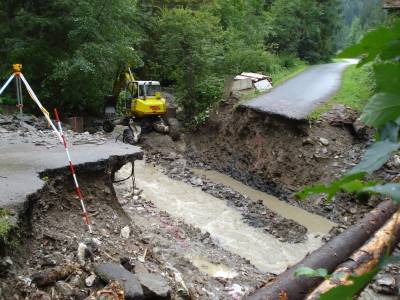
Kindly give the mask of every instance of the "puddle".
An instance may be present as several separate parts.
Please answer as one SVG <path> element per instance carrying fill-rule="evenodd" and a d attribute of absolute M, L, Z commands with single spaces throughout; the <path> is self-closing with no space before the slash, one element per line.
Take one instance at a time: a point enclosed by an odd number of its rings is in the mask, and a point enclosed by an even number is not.
<path fill-rule="evenodd" d="M 229 268 L 229 267 L 222 264 L 215 264 L 210 262 L 204 258 L 199 256 L 196 256 L 192 257 L 187 257 L 196 268 L 197 268 L 203 273 L 215 278 L 221 278 L 232 279 L 238 276 L 238 274 L 234 271 Z"/>
<path fill-rule="evenodd" d="M 135 164 L 136 183 L 139 188 L 143 190 L 143 195 L 149 200 L 160 210 L 165 211 L 173 217 L 178 218 L 204 232 L 208 232 L 216 243 L 228 251 L 247 259 L 262 272 L 281 273 L 289 266 L 294 264 L 301 260 L 305 255 L 322 245 L 321 238 L 315 238 L 313 234 L 309 234 L 306 242 L 297 244 L 283 243 L 260 229 L 252 227 L 242 221 L 242 217 L 239 211 L 228 206 L 226 202 L 216 198 L 186 183 L 174 180 L 165 175 L 155 167 L 140 161 Z"/>
<path fill-rule="evenodd" d="M 308 232 L 315 234 L 327 234 L 335 224 L 327 219 L 317 215 L 308 212 L 300 208 L 291 205 L 275 197 L 262 192 L 248 186 L 226 175 L 213 170 L 193 169 L 192 171 L 199 176 L 204 176 L 215 183 L 223 184 L 241 194 L 247 196 L 254 201 L 262 200 L 264 205 L 273 211 L 286 218 L 291 219 L 304 226 L 308 229 Z"/>

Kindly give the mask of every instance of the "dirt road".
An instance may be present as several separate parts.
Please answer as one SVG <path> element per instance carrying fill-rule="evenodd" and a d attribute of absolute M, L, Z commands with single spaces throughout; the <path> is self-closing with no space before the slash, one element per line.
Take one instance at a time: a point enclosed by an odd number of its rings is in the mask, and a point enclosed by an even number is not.
<path fill-rule="evenodd" d="M 243 104 L 242 105 L 256 110 L 279 115 L 298 120 L 305 119 L 315 108 L 319 104 L 326 101 L 336 93 L 340 86 L 341 78 L 343 71 L 350 65 L 357 63 L 357 60 L 346 60 L 345 62 L 317 65 L 312 67 L 275 88 L 271 92 L 257 97 Z"/>

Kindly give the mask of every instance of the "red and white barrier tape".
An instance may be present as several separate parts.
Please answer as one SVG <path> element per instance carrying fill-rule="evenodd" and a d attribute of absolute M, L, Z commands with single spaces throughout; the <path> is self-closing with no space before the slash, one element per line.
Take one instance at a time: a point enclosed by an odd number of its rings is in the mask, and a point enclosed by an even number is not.
<path fill-rule="evenodd" d="M 49 112 L 45 109 L 32 89 L 22 73 L 13 73 L 0 90 L 0 96 L 15 76 L 20 77 L 33 101 L 34 101 L 42 112 L 49 124 L 52 128 L 54 133 L 56 134 L 60 141 L 64 146 L 68 159 L 70 168 L 74 181 L 77 195 L 81 203 L 82 208 L 85 222 L 88 227 L 90 233 L 92 233 L 92 230 L 89 217 L 84 203 L 84 199 L 77 179 L 74 167 L 72 162 L 67 143 L 65 136 L 63 132 L 61 123 L 56 109 L 54 110 L 57 124 L 58 122 L 58 130 L 56 127 L 52 120 L 51 120 Z"/>
<path fill-rule="evenodd" d="M 15 74 L 12 74 L 0 90 L 0 95 L 1 95 L 10 83 L 15 76 Z"/>
<path fill-rule="evenodd" d="M 72 176 L 74 180 L 77 195 L 80 201 L 82 208 L 85 222 L 88 227 L 90 233 L 92 233 L 92 230 L 89 217 L 84 203 L 84 199 L 79 185 L 72 160 L 69 151 L 67 141 L 63 132 L 62 126 L 59 117 L 57 109 L 54 109 L 55 117 L 58 124 L 59 132 L 61 136 L 64 147 L 69 161 L 69 164 Z"/>

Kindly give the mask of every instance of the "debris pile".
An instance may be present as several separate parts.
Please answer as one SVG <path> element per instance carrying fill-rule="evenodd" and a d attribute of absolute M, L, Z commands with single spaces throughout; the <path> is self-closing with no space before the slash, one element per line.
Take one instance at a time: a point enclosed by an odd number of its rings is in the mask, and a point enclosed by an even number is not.
<path fill-rule="evenodd" d="M 248 92 L 252 92 L 256 91 L 260 92 L 264 92 L 272 89 L 272 77 L 257 73 L 244 72 L 236 76 L 230 84 L 230 93 L 234 95 Z"/>
<path fill-rule="evenodd" d="M 49 149 L 59 145 L 59 141 L 55 136 L 44 117 L 29 116 L 25 115 L 21 118 L 10 115 L 0 115 L 0 136 L 3 141 L 12 144 L 17 142 L 15 141 L 21 141 L 25 143 L 32 143 L 38 146 L 45 146 Z M 78 133 L 67 129 L 65 133 L 70 145 L 94 144 L 101 145 L 105 143 L 109 137 L 101 131 L 91 134 L 88 132 Z M 69 128 L 67 125 L 65 128 Z"/>

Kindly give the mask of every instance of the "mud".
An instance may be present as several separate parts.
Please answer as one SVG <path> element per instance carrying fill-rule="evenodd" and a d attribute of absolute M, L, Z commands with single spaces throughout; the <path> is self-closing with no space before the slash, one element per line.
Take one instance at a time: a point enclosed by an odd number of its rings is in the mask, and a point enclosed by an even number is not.
<path fill-rule="evenodd" d="M 37 299 L 38 292 L 50 295 L 52 299 L 84 299 L 97 290 L 103 288 L 106 284 L 97 279 L 92 287 L 85 286 L 85 279 L 94 273 L 94 265 L 105 262 L 129 261 L 134 267 L 136 272 L 148 272 L 160 274 L 166 278 L 174 296 L 201 299 L 230 299 L 234 297 L 240 297 L 271 276 L 261 273 L 246 260 L 228 252 L 218 246 L 208 234 L 182 222 L 155 208 L 150 201 L 143 198 L 137 200 L 132 194 L 132 181 L 125 181 L 115 185 L 118 199 L 114 197 L 113 190 L 110 186 L 109 175 L 98 171 L 81 170 L 81 187 L 87 199 L 87 207 L 90 214 L 94 233 L 90 235 L 82 221 L 81 210 L 72 185 L 65 184 L 70 181 L 68 173 L 51 173 L 44 188 L 31 196 L 21 229 L 26 234 L 18 248 L 8 253 L 12 262 L 12 266 L 5 277 L 0 280 L 0 299 Z M 65 281 L 73 290 L 73 295 L 66 296 L 58 287 L 65 283 L 55 282 L 47 286 L 39 288 L 31 281 L 35 273 L 66 264 L 74 264 L 79 266 Z M 92 245 L 91 257 L 82 264 L 78 249 L 80 243 Z M 127 226 L 131 229 L 129 238 L 121 237 L 121 229 Z M 116 179 L 121 179 L 117 174 Z"/>
<path fill-rule="evenodd" d="M 293 195 L 305 186 L 320 182 L 327 183 L 344 173 L 358 162 L 368 142 L 356 136 L 351 123 L 341 121 L 344 116 L 336 116 L 340 119 L 335 126 L 331 125 L 331 120 L 325 119 L 312 123 L 291 120 L 237 107 L 234 99 L 230 99 L 212 114 L 208 123 L 186 138 L 185 156 L 193 167 L 213 169 L 225 174 L 247 185 L 275 196 L 293 205 L 328 218 L 334 222 L 348 226 L 352 224 L 375 205 L 361 202 L 344 200 L 339 196 L 331 203 L 326 203 L 323 196 L 316 197 L 300 203 Z M 354 122 L 357 115 L 353 114 L 349 116 Z"/>
<path fill-rule="evenodd" d="M 200 229 L 203 234 L 207 233 L 224 249 L 239 256 L 247 259 L 261 271 L 278 274 L 285 270 L 288 266 L 300 261 L 305 255 L 319 247 L 322 242 L 320 237 L 315 238 L 312 234 L 307 236 L 304 242 L 292 244 L 279 241 L 270 235 L 255 227 L 244 223 L 240 212 L 234 207 L 229 207 L 226 201 L 207 194 L 197 187 L 193 187 L 185 183 L 171 179 L 161 173 L 158 168 L 143 164 L 136 163 L 137 176 L 136 181 L 138 188 L 143 189 L 143 195 L 152 201 L 157 208 L 170 214 L 175 218 Z"/>
<path fill-rule="evenodd" d="M 258 199 L 254 200 L 250 199 L 247 195 L 242 194 L 223 184 L 214 182 L 206 178 L 201 178 L 194 173 L 188 161 L 178 154 L 173 153 L 168 156 L 155 153 L 146 155 L 146 162 L 151 162 L 156 165 L 162 167 L 162 171 L 172 179 L 178 180 L 193 186 L 200 187 L 206 193 L 223 200 L 227 201 L 228 206 L 232 207 L 239 211 L 244 222 L 249 225 L 256 228 L 260 228 L 265 232 L 272 235 L 282 242 L 298 243 L 307 240 L 307 228 L 292 220 L 283 217 L 277 213 L 265 206 L 262 200 Z M 313 233 L 317 235 L 324 232 L 319 231 Z"/>

